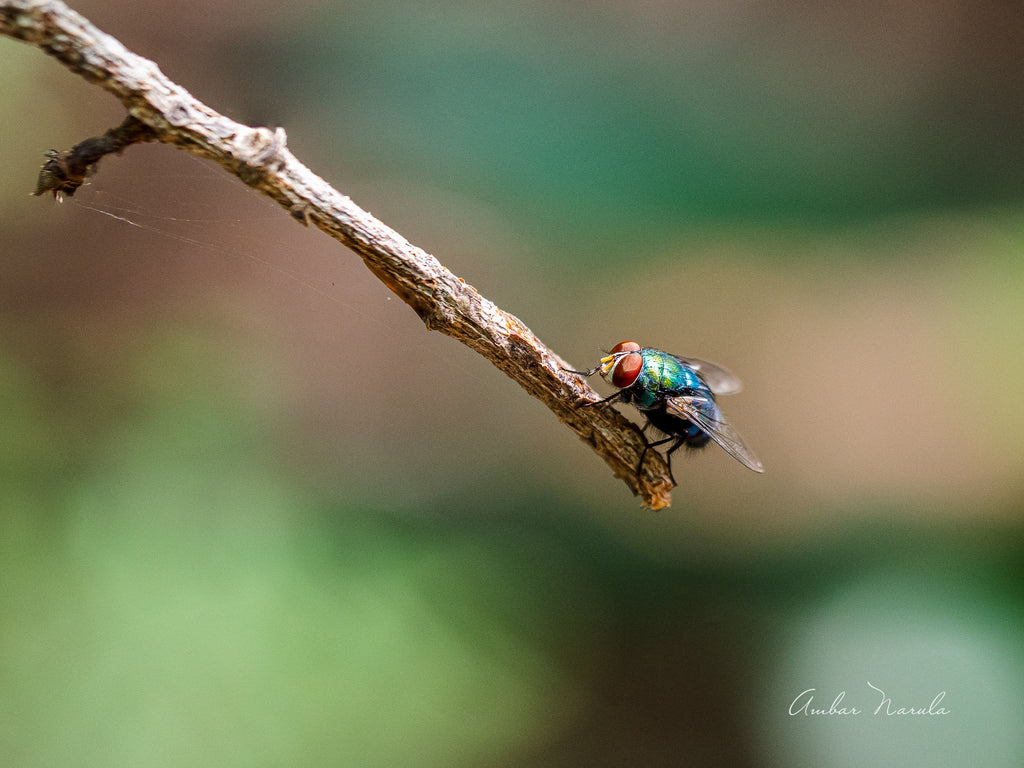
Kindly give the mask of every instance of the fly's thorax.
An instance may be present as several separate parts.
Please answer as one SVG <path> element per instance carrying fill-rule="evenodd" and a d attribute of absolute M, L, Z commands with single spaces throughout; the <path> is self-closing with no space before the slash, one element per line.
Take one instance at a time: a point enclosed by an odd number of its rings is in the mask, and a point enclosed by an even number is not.
<path fill-rule="evenodd" d="M 684 364 L 674 356 L 656 349 L 644 348 L 641 352 L 643 359 L 643 365 L 632 388 L 637 406 L 643 409 L 655 408 L 667 394 L 685 391 L 706 391 L 707 387 L 694 370 Z"/>

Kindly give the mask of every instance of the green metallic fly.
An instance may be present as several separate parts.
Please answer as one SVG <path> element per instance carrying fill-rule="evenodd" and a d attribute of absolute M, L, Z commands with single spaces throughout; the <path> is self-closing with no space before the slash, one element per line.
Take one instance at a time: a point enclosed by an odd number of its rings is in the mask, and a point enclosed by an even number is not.
<path fill-rule="evenodd" d="M 657 349 L 642 347 L 634 341 L 622 341 L 597 366 L 587 371 L 568 371 L 588 377 L 599 371 L 603 378 L 619 388 L 618 392 L 600 401 L 588 402 L 585 406 L 601 405 L 619 401 L 633 404 L 647 420 L 642 430 L 645 438 L 649 426 L 664 434 L 665 438 L 647 442 L 637 467 L 638 476 L 647 453 L 652 448 L 672 442 L 666 453 L 670 476 L 675 484 L 671 469 L 671 454 L 683 445 L 698 450 L 713 441 L 746 467 L 756 472 L 763 472 L 765 467 L 723 415 L 716 401 L 716 396 L 738 393 L 742 386 L 738 378 L 726 369 L 702 360 L 677 356 Z"/>

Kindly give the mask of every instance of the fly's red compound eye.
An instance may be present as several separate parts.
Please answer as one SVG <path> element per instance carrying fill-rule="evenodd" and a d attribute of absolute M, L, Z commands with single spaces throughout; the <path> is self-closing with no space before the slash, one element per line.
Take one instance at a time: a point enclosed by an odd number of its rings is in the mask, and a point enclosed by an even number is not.
<path fill-rule="evenodd" d="M 611 378 L 612 384 L 620 388 L 627 388 L 635 382 L 640 373 L 643 366 L 643 358 L 640 345 L 632 341 L 623 341 L 613 347 L 610 357 L 615 360 Z"/>

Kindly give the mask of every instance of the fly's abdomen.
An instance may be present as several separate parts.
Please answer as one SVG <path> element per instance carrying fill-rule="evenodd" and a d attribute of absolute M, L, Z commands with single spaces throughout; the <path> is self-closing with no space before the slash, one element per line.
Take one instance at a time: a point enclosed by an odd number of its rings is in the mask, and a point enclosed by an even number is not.
<path fill-rule="evenodd" d="M 691 422 L 687 421 L 691 428 L 687 433 L 684 444 L 694 447 L 700 447 L 706 445 L 711 439 L 710 435 Z M 716 403 L 713 399 L 708 398 L 700 403 L 698 407 L 700 413 L 710 424 L 717 424 L 721 419 L 721 412 Z"/>
<path fill-rule="evenodd" d="M 683 444 L 695 448 L 703 447 L 711 440 L 710 436 L 690 420 L 681 418 L 662 409 L 646 411 L 644 414 L 654 428 L 667 435 L 681 439 Z"/>

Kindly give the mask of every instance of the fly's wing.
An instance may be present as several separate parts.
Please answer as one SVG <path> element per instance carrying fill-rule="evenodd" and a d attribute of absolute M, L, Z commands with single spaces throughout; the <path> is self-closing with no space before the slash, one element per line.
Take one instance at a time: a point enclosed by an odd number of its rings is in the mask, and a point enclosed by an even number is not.
<path fill-rule="evenodd" d="M 742 390 L 742 383 L 733 373 L 722 367 L 709 362 L 698 359 L 672 355 L 685 365 L 696 370 L 715 395 L 728 395 L 737 393 Z"/>
<path fill-rule="evenodd" d="M 689 420 L 705 432 L 731 456 L 750 469 L 756 472 L 764 472 L 763 464 L 745 443 L 740 435 L 725 419 L 721 412 L 716 408 L 718 415 L 714 417 L 699 406 L 708 402 L 707 398 L 696 396 L 670 396 L 665 399 L 666 410 L 673 415 Z"/>

